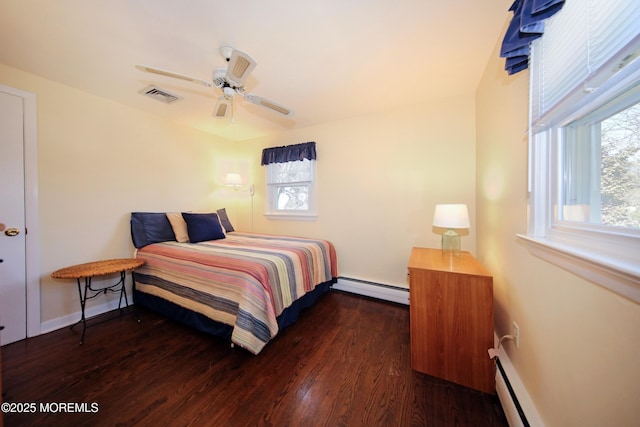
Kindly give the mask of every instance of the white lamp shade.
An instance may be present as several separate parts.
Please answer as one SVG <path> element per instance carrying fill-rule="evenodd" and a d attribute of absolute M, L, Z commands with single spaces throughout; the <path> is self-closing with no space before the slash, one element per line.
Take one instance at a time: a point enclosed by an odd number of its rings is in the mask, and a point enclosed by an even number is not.
<path fill-rule="evenodd" d="M 224 183 L 225 186 L 238 187 L 243 185 L 243 181 L 241 175 L 237 173 L 228 173 L 225 178 Z"/>
<path fill-rule="evenodd" d="M 433 226 L 438 227 L 452 229 L 465 229 L 470 227 L 470 225 L 467 207 L 465 204 L 440 204 L 435 207 Z"/>

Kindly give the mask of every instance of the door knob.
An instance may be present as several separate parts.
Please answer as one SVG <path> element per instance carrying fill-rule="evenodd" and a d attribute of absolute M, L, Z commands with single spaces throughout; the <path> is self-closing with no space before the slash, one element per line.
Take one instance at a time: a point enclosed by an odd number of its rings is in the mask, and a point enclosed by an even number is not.
<path fill-rule="evenodd" d="M 10 237 L 17 236 L 20 232 L 20 230 L 16 228 L 9 228 L 4 231 L 4 233 L 5 235 Z"/>

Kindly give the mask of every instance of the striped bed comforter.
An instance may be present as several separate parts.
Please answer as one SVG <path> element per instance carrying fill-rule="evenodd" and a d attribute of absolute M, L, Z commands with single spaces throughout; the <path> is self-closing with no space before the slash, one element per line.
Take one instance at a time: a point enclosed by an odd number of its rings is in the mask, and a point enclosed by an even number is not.
<path fill-rule="evenodd" d="M 192 244 L 188 243 L 168 242 L 151 244 L 138 250 L 135 257 L 146 260 L 145 265 L 135 271 L 136 287 L 138 291 L 154 295 L 233 327 L 231 341 L 256 355 L 278 332 L 277 317 L 297 299 L 320 284 L 338 276 L 336 251 L 332 243 L 322 240 L 238 232 L 231 232 L 223 239 Z"/>

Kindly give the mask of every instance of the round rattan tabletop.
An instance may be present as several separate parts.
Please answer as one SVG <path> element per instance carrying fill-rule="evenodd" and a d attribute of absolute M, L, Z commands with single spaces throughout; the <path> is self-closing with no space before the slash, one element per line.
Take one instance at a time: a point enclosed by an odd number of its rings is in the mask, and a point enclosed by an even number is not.
<path fill-rule="evenodd" d="M 117 259 L 105 260 L 80 264 L 64 268 L 54 271 L 51 275 L 52 278 L 61 279 L 76 279 L 97 276 L 112 274 L 135 269 L 143 265 L 145 261 L 140 259 L 132 258 L 124 258 L 122 259 Z"/>

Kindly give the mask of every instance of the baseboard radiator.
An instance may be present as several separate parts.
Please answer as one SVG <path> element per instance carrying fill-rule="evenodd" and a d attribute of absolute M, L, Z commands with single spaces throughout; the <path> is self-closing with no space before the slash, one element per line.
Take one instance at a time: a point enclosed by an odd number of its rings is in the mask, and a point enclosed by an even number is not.
<path fill-rule="evenodd" d="M 504 349 L 500 349 L 496 362 L 496 391 L 510 427 L 545 427 L 541 419 L 521 380 Z M 497 335 L 495 338 L 497 344 Z"/>
<path fill-rule="evenodd" d="M 409 305 L 409 289 L 396 286 L 383 284 L 370 281 L 347 277 L 339 276 L 337 282 L 333 286 L 333 288 L 339 290 L 370 297 L 402 304 Z"/>
<path fill-rule="evenodd" d="M 530 425 L 509 380 L 498 357 L 496 363 L 496 390 L 508 421 L 510 427 L 522 426 L 523 427 L 529 427 Z"/>

